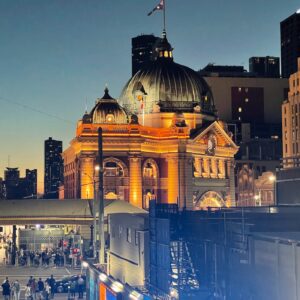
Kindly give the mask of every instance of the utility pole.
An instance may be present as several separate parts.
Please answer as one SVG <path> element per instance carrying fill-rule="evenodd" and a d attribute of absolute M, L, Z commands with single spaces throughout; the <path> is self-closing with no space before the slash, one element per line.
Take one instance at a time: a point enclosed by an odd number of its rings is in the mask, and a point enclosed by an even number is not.
<path fill-rule="evenodd" d="M 102 129 L 100 126 L 98 129 L 98 154 L 99 176 L 99 230 L 100 244 L 99 263 L 101 264 L 105 264 L 105 247 L 104 228 L 104 206 L 103 185 L 103 172 L 104 174 L 103 165 L 103 144 L 102 133 Z"/>
<path fill-rule="evenodd" d="M 16 225 L 13 225 L 12 241 L 11 252 L 12 253 L 11 258 L 11 264 L 14 265 L 16 264 L 16 232 L 17 228 L 16 230 Z"/>

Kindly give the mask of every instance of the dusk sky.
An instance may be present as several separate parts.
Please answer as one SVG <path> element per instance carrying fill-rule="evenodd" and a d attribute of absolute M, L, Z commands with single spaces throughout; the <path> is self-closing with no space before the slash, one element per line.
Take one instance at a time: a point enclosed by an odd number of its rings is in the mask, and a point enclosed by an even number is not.
<path fill-rule="evenodd" d="M 43 171 L 44 140 L 51 136 L 55 139 L 62 140 L 65 149 L 75 134 L 76 123 L 84 113 L 86 98 L 89 111 L 98 97 L 102 97 L 106 82 L 109 88 L 111 96 L 118 98 L 122 89 L 131 74 L 131 38 L 142 33 L 160 35 L 162 30 L 162 12 L 158 11 L 148 18 L 147 14 L 160 0 L 0 0 L 0 128 L 0 178 L 7 166 L 10 155 L 10 167 L 19 167 L 23 176 L 25 168 L 37 168 L 39 175 L 38 183 L 40 192 L 42 187 Z M 252 56 L 280 56 L 280 36 L 279 23 L 298 9 L 300 4 L 297 0 L 167 0 L 167 36 L 174 49 L 175 61 L 195 69 L 203 68 L 207 63 L 242 65 L 248 70 L 248 59 Z"/>

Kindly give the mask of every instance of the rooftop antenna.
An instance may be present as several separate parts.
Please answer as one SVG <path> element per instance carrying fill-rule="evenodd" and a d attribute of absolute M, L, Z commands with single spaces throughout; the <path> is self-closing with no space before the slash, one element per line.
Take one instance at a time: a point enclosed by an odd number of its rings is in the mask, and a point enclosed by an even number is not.
<path fill-rule="evenodd" d="M 10 155 L 8 155 L 8 169 L 10 166 Z"/>

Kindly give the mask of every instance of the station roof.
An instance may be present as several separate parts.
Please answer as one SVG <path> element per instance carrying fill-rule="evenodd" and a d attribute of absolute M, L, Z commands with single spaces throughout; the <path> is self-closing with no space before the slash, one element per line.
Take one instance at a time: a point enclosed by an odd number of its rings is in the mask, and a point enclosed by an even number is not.
<path fill-rule="evenodd" d="M 19 200 L 0 200 L 0 224 L 4 225 L 13 224 L 76 224 L 88 224 L 92 222 L 92 213 L 91 209 L 93 200 L 71 199 L 60 200 L 58 199 L 21 199 Z M 104 200 L 104 210 L 105 218 L 108 214 L 119 213 L 131 213 L 135 214 L 140 213 L 147 213 L 147 211 L 136 207 L 127 202 L 119 200 Z"/>

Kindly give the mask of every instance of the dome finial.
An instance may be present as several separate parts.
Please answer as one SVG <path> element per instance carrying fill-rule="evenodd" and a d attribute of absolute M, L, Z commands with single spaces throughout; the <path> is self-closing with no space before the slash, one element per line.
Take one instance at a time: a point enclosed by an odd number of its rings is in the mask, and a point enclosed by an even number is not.
<path fill-rule="evenodd" d="M 87 103 L 87 96 L 85 99 L 85 114 L 89 113 L 88 112 Z"/>
<path fill-rule="evenodd" d="M 108 95 L 109 91 L 107 82 L 105 85 L 105 90 L 104 88 L 105 95 Z"/>

